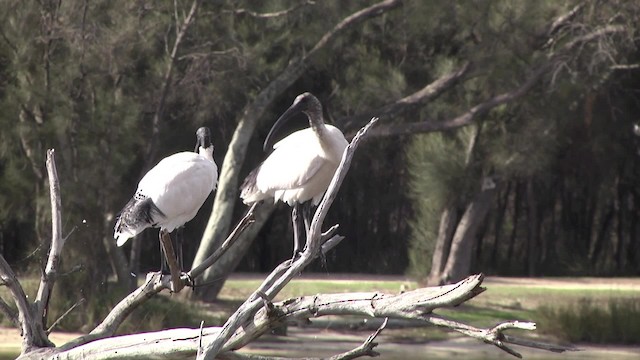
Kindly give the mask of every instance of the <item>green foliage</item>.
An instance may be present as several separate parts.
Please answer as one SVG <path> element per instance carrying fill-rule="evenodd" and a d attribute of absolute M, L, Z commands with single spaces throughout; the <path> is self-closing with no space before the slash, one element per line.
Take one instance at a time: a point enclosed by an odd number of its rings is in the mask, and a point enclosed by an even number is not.
<path fill-rule="evenodd" d="M 636 299 L 623 299 L 613 298 L 602 301 L 593 300 L 588 298 L 583 298 L 574 304 L 562 306 L 546 305 L 538 308 L 540 330 L 574 343 L 581 342 L 603 344 L 637 344 L 640 334 L 640 302 Z"/>
<path fill-rule="evenodd" d="M 186 302 L 182 299 L 163 296 L 156 296 L 135 309 L 118 329 L 119 333 L 129 333 L 149 331 L 178 327 L 198 327 L 203 319 L 208 326 L 215 326 L 223 324 L 228 315 L 225 311 L 212 311 L 203 306 Z M 88 294 L 84 301 L 62 319 L 56 326 L 56 331 L 81 332 L 89 332 L 99 324 L 113 308 L 129 292 L 119 288 L 114 282 L 101 282 L 99 285 L 100 295 Z M 81 299 L 68 296 L 69 291 L 60 286 L 56 286 L 52 295 L 47 314 L 48 326 L 59 318 L 77 302 Z M 35 297 L 39 283 L 39 279 L 32 277 L 26 277 L 21 279 L 25 292 L 31 300 Z M 9 327 L 13 325 L 0 312 L 0 324 Z M 5 292 L 0 291 L 0 296 L 7 299 L 9 295 Z M 75 284 L 79 283 L 76 279 Z"/>
<path fill-rule="evenodd" d="M 408 170 L 410 175 L 410 195 L 414 200 L 414 209 L 415 215 L 410 224 L 412 231 L 410 243 L 409 256 L 410 261 L 409 272 L 416 276 L 424 276 L 430 267 L 433 250 L 438 232 L 441 211 L 447 206 L 455 206 L 465 198 L 472 185 L 473 178 L 466 166 L 466 150 L 473 135 L 471 130 L 463 130 L 453 136 L 439 133 L 414 136 L 407 149 Z"/>

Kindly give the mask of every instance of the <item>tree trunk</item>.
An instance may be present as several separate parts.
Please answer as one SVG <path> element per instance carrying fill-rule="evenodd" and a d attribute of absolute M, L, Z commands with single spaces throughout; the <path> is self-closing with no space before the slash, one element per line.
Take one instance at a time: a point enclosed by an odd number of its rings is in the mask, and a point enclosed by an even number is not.
<path fill-rule="evenodd" d="M 480 226 L 485 219 L 491 206 L 493 197 L 496 191 L 496 185 L 490 177 L 484 177 L 481 191 L 468 206 L 463 215 L 457 227 L 452 241 L 450 253 L 444 270 L 441 275 L 440 282 L 451 283 L 463 278 L 470 273 L 470 267 L 473 248 L 473 244 Z"/>
<path fill-rule="evenodd" d="M 515 244 L 517 240 L 517 233 L 518 225 L 520 214 L 520 199 L 521 189 L 520 185 L 516 181 L 515 187 L 513 205 L 514 209 L 514 213 L 512 221 L 513 222 L 512 229 L 510 234 L 509 243 L 507 251 L 507 258 L 506 256 L 508 266 L 510 269 L 513 260 L 513 256 L 515 251 Z"/>
<path fill-rule="evenodd" d="M 206 301 L 211 301 L 215 300 L 225 283 L 229 273 L 233 271 L 247 251 L 249 247 L 264 224 L 268 219 L 275 208 L 274 204 L 270 204 L 263 203 L 256 210 L 254 214 L 255 218 L 255 222 L 245 231 L 240 236 L 233 245 L 213 266 L 208 268 L 203 274 L 201 282 L 196 280 L 196 285 L 205 285 L 201 287 L 196 287 L 190 294 L 196 298 Z"/>
<path fill-rule="evenodd" d="M 432 260 L 431 269 L 427 279 L 427 284 L 432 285 L 441 285 L 442 274 L 449 256 L 451 245 L 458 218 L 455 206 L 451 205 L 446 207 L 441 216 L 440 224 L 437 238 Z"/>
<path fill-rule="evenodd" d="M 528 220 L 528 225 L 529 229 L 528 234 L 527 268 L 528 276 L 532 277 L 536 275 L 536 267 L 538 259 L 539 247 L 539 224 L 537 211 L 537 201 L 534 189 L 533 180 L 529 179 L 527 183 Z"/>
<path fill-rule="evenodd" d="M 504 219 L 508 203 L 512 185 L 512 182 L 509 182 L 505 190 L 504 197 L 499 197 L 498 202 L 498 211 L 497 209 L 494 225 L 494 242 L 490 259 L 491 262 L 495 267 L 498 262 L 498 256 L 499 246 L 501 241 Z"/>
<path fill-rule="evenodd" d="M 297 61 L 292 62 L 256 96 L 254 100 L 244 108 L 231 140 L 220 171 L 213 209 L 193 263 L 194 267 L 201 263 L 224 241 L 230 228 L 234 207 L 238 199 L 238 177 L 244 161 L 248 144 L 252 136 L 258 121 L 277 98 L 283 94 L 293 83 L 301 77 L 307 67 L 316 57 L 317 53 L 321 51 L 347 29 L 371 18 L 377 17 L 399 6 L 400 0 L 385 0 L 348 16 L 321 37 L 314 47 Z M 203 278 L 204 282 L 221 281 L 221 277 L 226 277 L 232 269 L 231 264 L 236 264 L 244 254 L 238 251 L 226 256 L 228 260 L 215 265 Z M 205 300 L 213 300 L 215 286 L 208 291 L 196 293 L 198 298 Z M 257 232 L 261 226 L 253 224 L 251 233 Z M 220 274 L 218 278 L 212 278 L 214 273 Z"/>

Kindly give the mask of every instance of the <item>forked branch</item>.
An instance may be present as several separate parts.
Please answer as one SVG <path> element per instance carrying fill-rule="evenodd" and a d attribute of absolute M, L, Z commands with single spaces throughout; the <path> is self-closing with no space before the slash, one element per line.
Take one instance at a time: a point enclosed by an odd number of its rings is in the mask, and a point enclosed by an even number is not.
<path fill-rule="evenodd" d="M 259 311 L 235 333 L 216 357 L 223 359 L 267 359 L 272 360 L 280 358 L 241 354 L 236 351 L 284 322 L 309 322 L 311 318 L 349 314 L 369 317 L 411 320 L 414 324 L 433 325 L 454 330 L 466 335 L 494 345 L 515 356 L 521 356 L 507 345 L 511 344 L 557 352 L 562 352 L 576 349 L 517 338 L 504 333 L 509 329 L 534 330 L 536 324 L 528 322 L 507 321 L 490 328 L 478 328 L 455 321 L 444 319 L 433 313 L 437 309 L 457 306 L 482 293 L 483 275 L 473 275 L 455 284 L 445 286 L 422 288 L 400 294 L 387 294 L 378 292 L 356 293 L 322 294 L 291 299 L 261 307 Z M 102 339 L 55 355 L 60 359 L 73 359 L 79 356 L 137 359 L 145 359 L 171 354 L 172 358 L 192 358 L 198 351 L 201 342 L 211 341 L 221 334 L 222 328 L 218 327 L 187 329 L 175 329 Z M 380 328 L 358 347 L 350 351 L 335 355 L 331 359 L 341 360 L 376 355 L 373 340 L 380 334 L 386 323 L 386 319 Z"/>
<path fill-rule="evenodd" d="M 342 182 L 347 172 L 356 149 L 360 142 L 366 135 L 369 130 L 379 119 L 374 117 L 369 123 L 358 132 L 344 151 L 341 161 L 325 194 L 314 215 L 307 237 L 306 247 L 300 256 L 291 264 L 289 260 L 275 268 L 262 284 L 239 308 L 227 321 L 214 341 L 207 343 L 199 359 L 214 359 L 238 328 L 248 326 L 248 322 L 263 305 L 263 297 L 272 300 L 289 281 L 321 254 L 321 247 L 324 242 L 321 229 L 324 219 L 332 202 L 335 198 Z"/>
<path fill-rule="evenodd" d="M 152 297 L 165 289 L 171 289 L 171 277 L 167 275 L 164 276 L 159 273 L 149 273 L 144 283 L 133 292 L 128 295 L 116 305 L 102 322 L 93 330 L 88 334 L 80 337 L 69 342 L 61 347 L 62 350 L 68 350 L 95 340 L 102 339 L 113 335 L 120 325 L 128 316 L 132 311 Z M 254 220 L 253 217 L 255 206 L 250 208 L 246 215 L 239 222 L 220 248 L 218 249 L 199 266 L 188 272 L 181 280 L 191 285 L 189 282 L 199 276 L 228 250 L 238 238 L 243 231 L 247 229 Z"/>

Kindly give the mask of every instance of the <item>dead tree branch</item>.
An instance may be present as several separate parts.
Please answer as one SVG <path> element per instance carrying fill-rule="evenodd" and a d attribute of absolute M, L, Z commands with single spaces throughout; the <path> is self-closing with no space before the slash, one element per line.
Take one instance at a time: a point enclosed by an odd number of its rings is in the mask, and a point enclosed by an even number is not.
<path fill-rule="evenodd" d="M 354 126 L 358 126 L 372 117 L 374 115 L 384 120 L 397 116 L 415 109 L 436 98 L 444 92 L 456 84 L 469 72 L 471 65 L 467 62 L 457 69 L 440 77 L 419 90 L 411 94 L 392 103 L 383 106 L 375 110 L 354 116 L 350 117 L 337 118 L 337 122 L 343 124 L 345 131 L 349 132 Z"/>
<path fill-rule="evenodd" d="M 232 13 L 236 15 L 247 15 L 256 18 L 265 19 L 269 19 L 278 17 L 285 16 L 302 8 L 309 5 L 315 5 L 315 1 L 309 0 L 305 0 L 300 3 L 293 6 L 287 9 L 279 11 L 268 13 L 259 13 L 249 10 L 243 8 L 223 11 L 223 12 Z"/>
<path fill-rule="evenodd" d="M 42 328 L 37 326 L 38 323 L 33 316 L 29 302 L 27 300 L 26 295 L 15 274 L 2 255 L 0 255 L 0 279 L 9 290 L 18 310 L 18 317 L 22 338 L 22 351 L 23 353 L 33 348 L 42 347 L 54 346 L 48 339 Z"/>
<path fill-rule="evenodd" d="M 171 276 L 167 275 L 163 276 L 159 273 L 149 273 L 144 284 L 128 295 L 116 305 L 102 322 L 88 334 L 80 337 L 69 342 L 61 347 L 62 350 L 72 349 L 92 341 L 112 336 L 120 325 L 128 316 L 132 311 L 152 297 L 165 289 L 171 289 Z M 189 281 L 199 276 L 228 250 L 239 237 L 242 232 L 246 230 L 253 221 L 253 214 L 256 207 L 252 207 L 236 226 L 225 241 L 223 245 L 199 266 L 191 270 L 181 280 L 190 285 Z"/>
<path fill-rule="evenodd" d="M 29 304 L 23 289 L 9 265 L 1 255 L 0 258 L 0 274 L 2 283 L 8 287 L 18 310 L 17 318 L 23 339 L 22 346 L 22 353 L 26 352 L 33 348 L 54 346 L 49 340 L 44 330 L 48 302 L 56 277 L 60 255 L 64 242 L 61 231 L 61 207 L 59 185 L 55 161 L 54 150 L 50 148 L 47 152 L 46 168 L 47 166 L 50 188 L 50 195 L 52 211 L 52 238 L 47 263 L 41 278 L 40 285 L 33 306 Z M 2 309 L 15 324 L 15 313 L 3 302 Z"/>
<path fill-rule="evenodd" d="M 369 317 L 402 319 L 454 330 L 463 334 L 494 345 L 515 356 L 520 355 L 507 345 L 511 344 L 557 352 L 574 350 L 573 348 L 547 344 L 504 334 L 509 329 L 534 330 L 536 324 L 528 322 L 507 321 L 490 328 L 478 328 L 461 323 L 457 321 L 444 319 L 433 313 L 436 309 L 454 307 L 475 297 L 485 290 L 481 287 L 484 275 L 473 275 L 455 284 L 435 287 L 422 288 L 400 294 L 387 294 L 378 292 L 356 293 L 322 294 L 291 299 L 261 307 L 259 311 L 244 326 L 239 328 L 216 357 L 224 359 L 279 359 L 277 358 L 239 354 L 235 350 L 239 349 L 258 337 L 284 322 L 308 322 L 310 318 L 335 315 L 357 315 Z M 170 354 L 172 358 L 191 358 L 197 353 L 201 341 L 206 343 L 221 335 L 222 327 L 210 327 L 209 328 L 175 329 L 103 339 L 56 354 L 56 359 L 75 359 L 81 356 L 92 358 L 117 358 L 140 359 Z M 378 336 L 386 324 L 386 319 L 380 328 L 360 346 L 350 351 L 336 355 L 332 359 L 352 359 L 364 356 L 375 356 L 373 340 Z M 262 305 L 264 299 L 257 299 Z"/>
<path fill-rule="evenodd" d="M 46 319 L 49 300 L 57 275 L 60 258 L 65 239 L 62 235 L 61 203 L 60 190 L 57 171 L 55 163 L 55 153 L 54 149 L 48 149 L 46 156 L 46 165 L 49 181 L 51 212 L 52 231 L 50 247 L 47 261 L 44 273 L 42 273 L 39 288 L 34 303 L 37 309 L 35 320 L 39 322 L 38 326 L 42 328 L 46 328 Z"/>
<path fill-rule="evenodd" d="M 158 102 L 153 116 L 150 140 L 145 155 L 145 165 L 142 169 L 142 174 L 150 168 L 155 156 L 157 149 L 157 145 L 159 133 L 160 120 L 163 115 L 167 95 L 171 84 L 171 80 L 178 52 L 185 34 L 190 26 L 193 22 L 200 4 L 202 0 L 194 0 L 188 14 L 180 25 L 176 25 L 176 37 L 168 61 L 167 68 L 165 72 Z M 176 15 L 176 22 L 179 20 Z"/>
<path fill-rule="evenodd" d="M 314 215 L 307 237 L 307 245 L 302 254 L 292 263 L 286 262 L 277 267 L 263 283 L 239 308 L 225 323 L 219 335 L 212 342 L 206 343 L 204 350 L 198 359 L 214 359 L 238 328 L 242 326 L 247 326 L 247 322 L 263 304 L 263 300 L 258 294 L 265 294 L 268 300 L 272 300 L 278 293 L 292 278 L 298 274 L 320 254 L 322 243 L 322 234 L 321 227 L 325 217 L 349 168 L 354 153 L 359 143 L 365 136 L 368 130 L 377 122 L 378 118 L 373 118 L 366 126 L 359 131 L 345 150 L 340 164 L 325 194 Z"/>
<path fill-rule="evenodd" d="M 577 37 L 566 43 L 558 50 L 549 54 L 546 61 L 531 70 L 527 80 L 515 88 L 484 101 L 474 106 L 462 114 L 448 120 L 440 121 L 433 119 L 424 119 L 418 122 L 406 123 L 391 123 L 378 126 L 371 134 L 375 136 L 389 136 L 431 132 L 449 130 L 469 125 L 496 107 L 516 100 L 527 94 L 549 71 L 555 67 L 560 60 L 577 47 L 605 36 L 623 32 L 627 30 L 623 26 L 612 25 L 594 30 L 587 34 Z M 444 83 L 441 79 L 451 78 L 453 74 L 448 74 L 435 81 Z M 394 115 L 400 114 L 400 108 Z M 458 73 L 466 68 L 463 67 Z"/>
<path fill-rule="evenodd" d="M 21 328 L 21 326 L 18 315 L 1 297 L 0 299 L 0 310 L 12 323 L 16 328 Z"/>

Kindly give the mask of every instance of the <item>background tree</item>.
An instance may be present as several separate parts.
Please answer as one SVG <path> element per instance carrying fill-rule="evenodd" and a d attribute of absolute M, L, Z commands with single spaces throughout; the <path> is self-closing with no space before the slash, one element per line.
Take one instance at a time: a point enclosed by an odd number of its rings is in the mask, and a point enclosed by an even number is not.
<path fill-rule="evenodd" d="M 350 136 L 373 115 L 381 115 L 376 141 L 364 144 L 328 218 L 342 223 L 341 232 L 350 239 L 327 259 L 326 270 L 318 262 L 309 269 L 334 272 L 402 273 L 408 268 L 419 277 L 427 277 L 438 235 L 452 245 L 459 223 L 476 199 L 486 205 L 471 231 L 460 231 L 458 250 L 472 250 L 454 258 L 441 253 L 436 282 L 452 280 L 473 269 L 502 274 L 637 274 L 637 138 L 631 131 L 638 105 L 633 90 L 637 85 L 636 4 L 625 2 L 463 2 L 375 1 L 360 3 L 289 1 L 273 2 L 112 2 L 6 1 L 1 4 L 0 43 L 0 249 L 13 267 L 38 273 L 49 236 L 42 155 L 47 147 L 56 147 L 61 177 L 74 185 L 64 188 L 63 201 L 68 214 L 62 232 L 69 238 L 61 272 L 70 274 L 59 281 L 75 298 L 95 299 L 96 290 L 111 285 L 107 277 L 115 273 L 122 287 L 132 286 L 130 274 L 156 269 L 159 260 L 155 236 L 150 232 L 123 250 L 112 247 L 113 214 L 126 202 L 141 175 L 162 156 L 192 147 L 193 129 L 205 124 L 213 129 L 216 159 L 223 173 L 213 216 L 206 226 L 212 199 L 186 229 L 187 239 L 198 239 L 207 227 L 197 264 L 227 234 L 229 225 L 247 210 L 236 197 L 238 181 L 265 157 L 259 147 L 274 119 L 302 91 L 313 91 L 323 102 L 326 116 Z M 288 212 L 265 206 L 256 215 L 258 225 L 242 235 L 248 238 L 202 280 L 204 286 L 227 275 L 237 265 L 243 271 L 267 271 L 289 254 L 290 241 L 273 240 L 289 237 Z M 223 283 L 201 288 L 200 296 L 212 301 Z M 460 275 L 441 274 L 450 258 L 469 267 L 449 266 Z M 198 253 L 198 240 L 186 243 L 187 259 Z M 485 178 L 496 185 L 487 197 L 480 197 Z M 415 135 L 438 130 L 440 135 Z"/>

